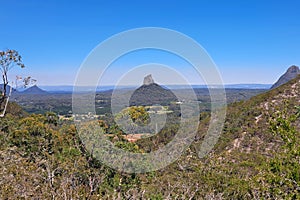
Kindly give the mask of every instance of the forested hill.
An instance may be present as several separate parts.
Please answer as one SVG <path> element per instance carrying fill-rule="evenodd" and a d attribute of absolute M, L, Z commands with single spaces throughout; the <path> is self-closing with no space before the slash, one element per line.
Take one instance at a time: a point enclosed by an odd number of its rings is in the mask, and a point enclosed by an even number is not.
<path fill-rule="evenodd" d="M 173 100 L 173 102 L 178 101 L 176 97 L 170 90 L 166 89 L 159 85 L 155 83 L 152 83 L 148 85 L 143 85 L 135 90 L 132 96 L 131 96 L 129 104 L 132 106 L 143 106 L 159 104 L 162 105 L 169 105 Z"/>
<path fill-rule="evenodd" d="M 30 87 L 23 91 L 22 90 L 22 94 L 26 94 L 41 95 L 46 94 L 48 93 L 37 86 L 35 85 L 31 87 Z"/>

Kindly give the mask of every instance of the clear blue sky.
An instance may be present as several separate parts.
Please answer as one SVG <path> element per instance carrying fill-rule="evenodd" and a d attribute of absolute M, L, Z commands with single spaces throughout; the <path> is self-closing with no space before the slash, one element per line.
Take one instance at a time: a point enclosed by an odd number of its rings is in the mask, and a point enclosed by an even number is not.
<path fill-rule="evenodd" d="M 91 50 L 102 41 L 115 34 L 129 29 L 143 27 L 163 27 L 179 31 L 193 38 L 205 48 L 219 68 L 225 83 L 273 83 L 292 64 L 300 65 L 300 1 L 252 0 L 193 0 L 162 0 L 115 0 L 107 1 L 97 0 L 93 1 L 33 0 L 2 0 L 0 10 L 1 23 L 0 40 L 0 49 L 15 49 L 20 52 L 27 67 L 23 70 L 13 69 L 15 74 L 31 75 L 38 80 L 38 85 L 72 85 L 79 66 Z M 125 64 L 130 65 L 131 60 L 127 59 Z M 134 56 L 131 63 L 135 63 Z"/>

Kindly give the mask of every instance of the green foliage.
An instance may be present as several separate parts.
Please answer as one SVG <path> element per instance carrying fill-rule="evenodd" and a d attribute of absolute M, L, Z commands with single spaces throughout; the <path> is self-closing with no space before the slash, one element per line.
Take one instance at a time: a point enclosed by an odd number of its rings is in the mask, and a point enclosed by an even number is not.
<path fill-rule="evenodd" d="M 285 147 L 290 151 L 295 151 L 298 145 L 297 140 L 299 135 L 296 130 L 294 126 L 292 126 L 292 123 L 296 120 L 296 116 L 294 115 L 289 116 L 288 117 L 286 108 L 283 109 L 285 110 L 275 112 L 270 120 L 270 129 L 272 133 L 276 136 L 277 134 L 282 139 L 284 143 L 284 147 Z"/>
<path fill-rule="evenodd" d="M 116 116 L 116 120 L 124 120 L 128 121 L 128 125 L 130 122 L 130 120 L 137 125 L 141 125 L 139 126 L 146 125 L 149 121 L 149 115 L 144 106 L 132 106 L 123 110 Z"/>
<path fill-rule="evenodd" d="M 270 189 L 265 191 L 265 193 L 272 198 L 299 199 L 300 197 L 300 162 L 299 164 L 300 156 L 300 134 L 293 125 L 298 116 L 298 113 L 290 115 L 288 114 L 286 106 L 284 109 L 273 114 L 270 120 L 270 129 L 273 134 L 280 137 L 284 143 L 283 144 L 280 151 L 270 160 L 269 165 L 267 171 L 263 176 L 266 186 Z"/>
<path fill-rule="evenodd" d="M 149 120 L 149 115 L 147 111 L 146 111 L 144 106 L 131 106 L 133 107 L 129 107 L 129 114 L 131 118 L 133 121 L 134 122 L 138 124 L 145 125 Z"/>
<path fill-rule="evenodd" d="M 59 119 L 56 113 L 52 112 L 47 112 L 45 113 L 46 119 L 46 123 L 53 124 L 56 126 L 58 123 Z"/>
<path fill-rule="evenodd" d="M 299 118 L 300 116 L 300 106 L 295 106 L 296 112 L 296 118 Z"/>
<path fill-rule="evenodd" d="M 115 142 L 114 146 L 115 145 L 117 147 L 130 152 L 139 153 L 140 151 L 138 145 L 134 144 L 135 143 L 131 143 L 127 141 L 122 140 L 124 141 L 119 141 Z"/>
<path fill-rule="evenodd" d="M 138 190 L 139 178 L 133 174 L 121 174 L 104 166 L 96 160 L 86 151 L 84 146 L 78 136 L 74 125 L 60 124 L 53 125 L 57 122 L 56 114 L 48 113 L 44 115 L 30 115 L 21 119 L 9 114 L 0 121 L 1 128 L 0 133 L 0 141 L 2 144 L 0 150 L 0 173 L 1 177 L 0 196 L 1 199 L 6 197 L 17 198 L 21 197 L 28 198 L 34 196 L 35 198 L 48 199 L 53 195 L 60 199 L 95 199 L 102 198 L 107 199 L 117 195 L 115 192 L 117 188 L 119 195 L 124 196 L 127 191 L 133 189 Z M 115 144 L 127 150 L 138 151 L 137 145 L 124 141 L 120 141 Z M 30 188 L 24 193 L 21 188 Z M 41 190 L 34 190 L 38 185 Z M 9 156 L 15 157 L 9 161 Z M 3 170 L 8 174 L 2 174 Z M 14 179 L 9 178 L 13 175 Z"/>

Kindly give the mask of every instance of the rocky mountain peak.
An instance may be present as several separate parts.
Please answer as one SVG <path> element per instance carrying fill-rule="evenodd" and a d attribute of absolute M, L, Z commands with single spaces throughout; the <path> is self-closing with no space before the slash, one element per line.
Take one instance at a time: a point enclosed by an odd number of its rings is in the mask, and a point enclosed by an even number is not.
<path fill-rule="evenodd" d="M 151 106 L 156 104 L 163 105 L 168 105 L 173 101 L 178 101 L 176 96 L 168 89 L 163 88 L 163 87 L 156 83 L 154 81 L 151 74 L 149 74 L 144 78 L 143 85 L 136 89 L 133 93 L 130 99 L 129 104 L 131 106 Z"/>
<path fill-rule="evenodd" d="M 154 81 L 151 74 L 150 74 L 145 77 L 144 78 L 143 85 L 149 85 L 154 83 Z"/>
<path fill-rule="evenodd" d="M 300 70 L 298 66 L 292 65 L 292 66 L 288 68 L 287 73 L 294 73 L 299 74 L 300 72 Z"/>
<path fill-rule="evenodd" d="M 288 68 L 288 69 L 278 80 L 271 88 L 272 89 L 276 88 L 286 83 L 295 78 L 300 74 L 300 70 L 298 66 L 292 65 L 292 66 Z"/>

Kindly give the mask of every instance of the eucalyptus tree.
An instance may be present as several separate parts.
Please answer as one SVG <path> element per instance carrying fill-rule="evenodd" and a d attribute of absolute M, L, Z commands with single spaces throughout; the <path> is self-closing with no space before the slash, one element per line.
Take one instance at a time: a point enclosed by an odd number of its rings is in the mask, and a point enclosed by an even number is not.
<path fill-rule="evenodd" d="M 2 86 L 0 89 L 1 90 L 0 95 L 0 111 L 2 111 L 2 114 L 0 114 L 0 117 L 3 117 L 5 113 L 8 102 L 12 91 L 12 87 L 10 87 L 10 91 L 7 91 L 9 82 L 8 75 L 9 71 L 14 67 L 17 66 L 21 68 L 24 68 L 25 66 L 22 61 L 22 58 L 20 54 L 15 50 L 8 49 L 4 51 L 0 51 L 0 70 L 2 74 Z"/>

